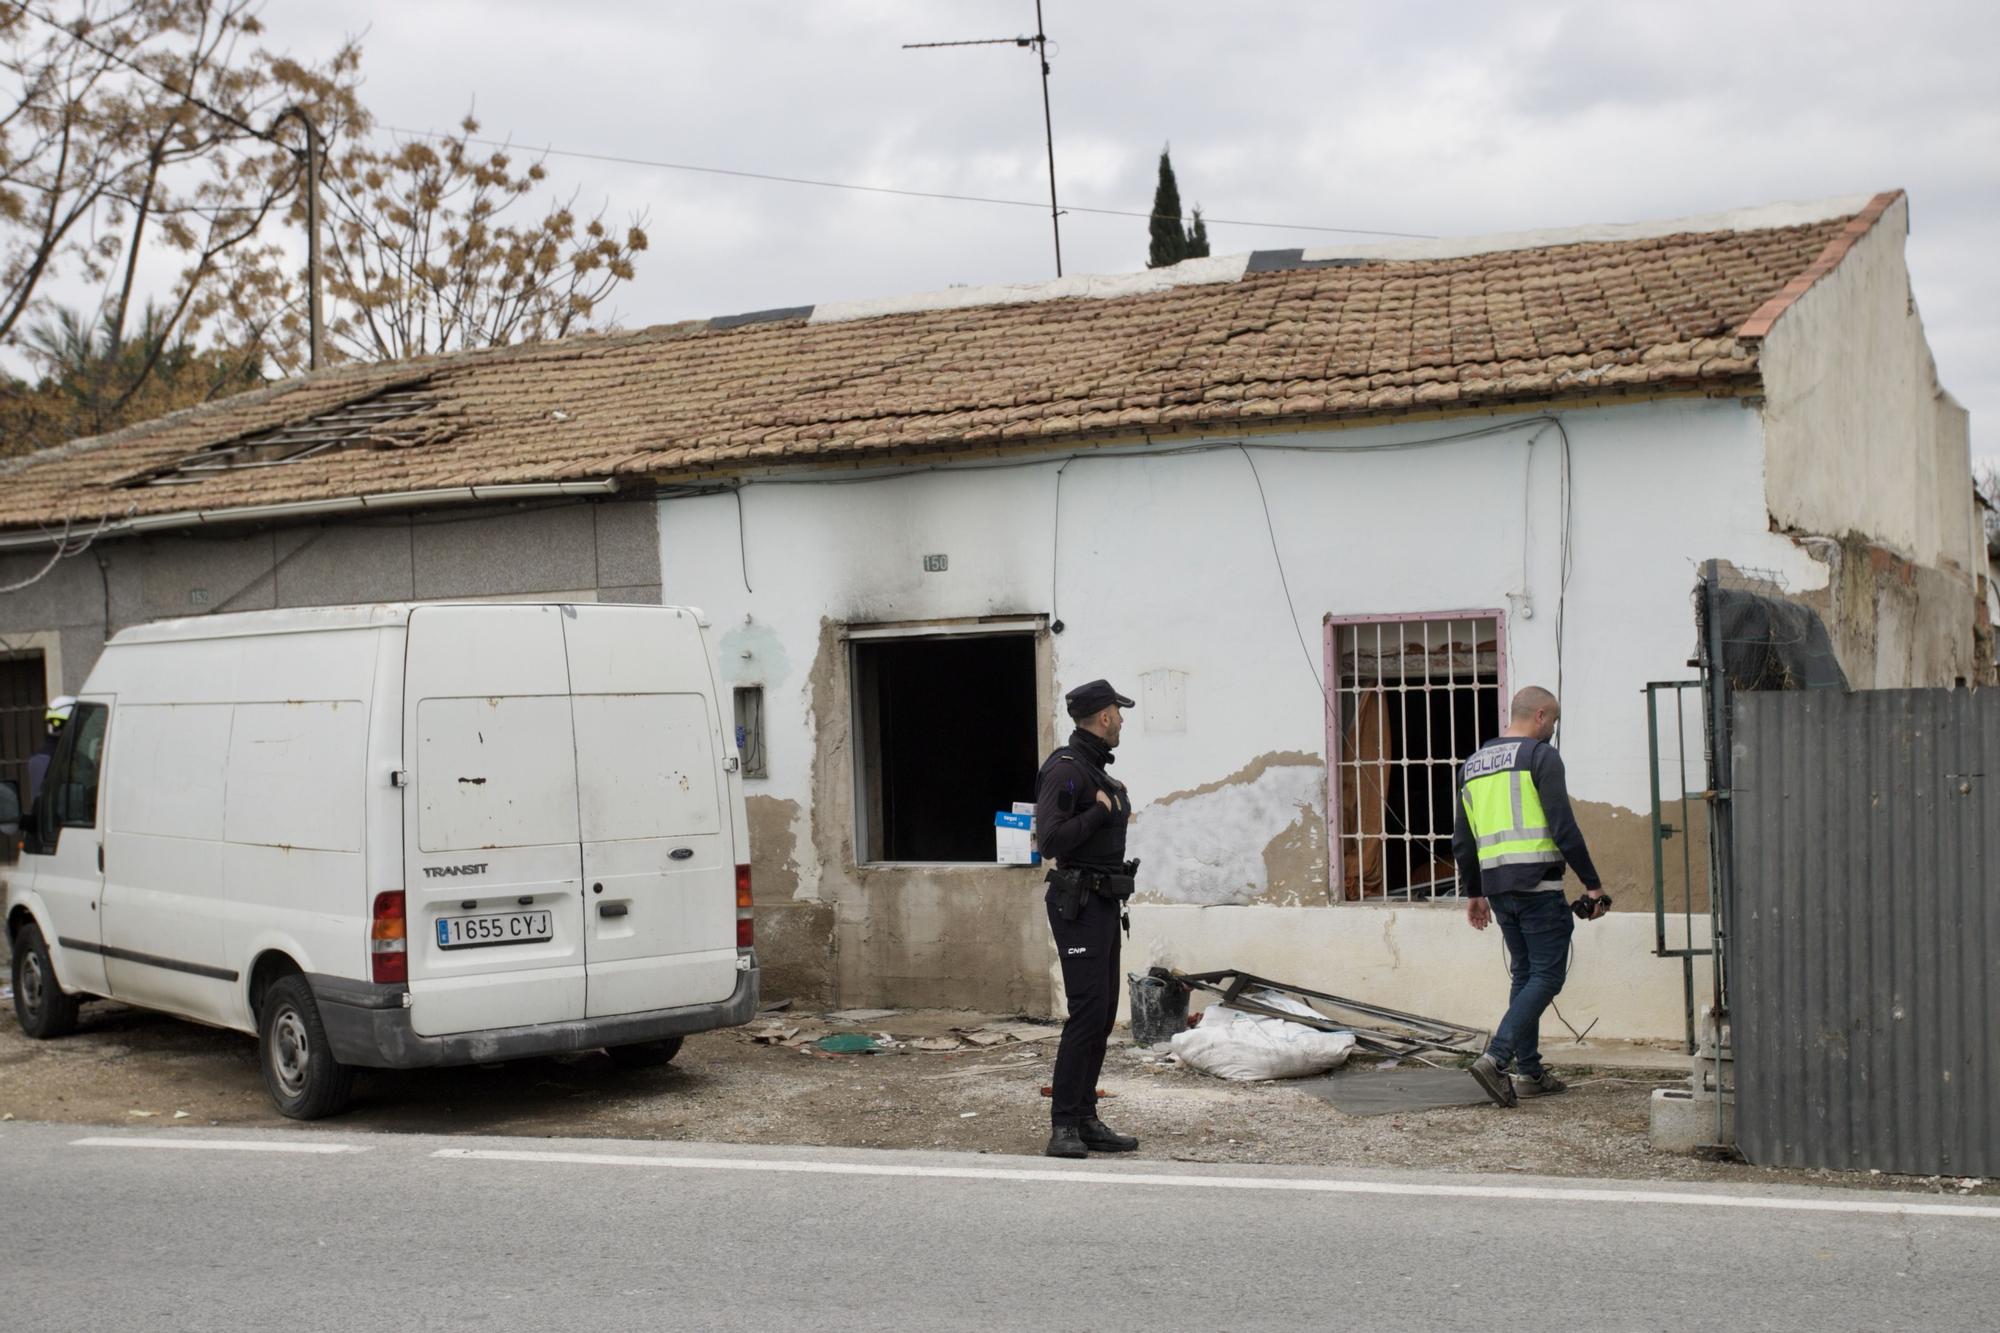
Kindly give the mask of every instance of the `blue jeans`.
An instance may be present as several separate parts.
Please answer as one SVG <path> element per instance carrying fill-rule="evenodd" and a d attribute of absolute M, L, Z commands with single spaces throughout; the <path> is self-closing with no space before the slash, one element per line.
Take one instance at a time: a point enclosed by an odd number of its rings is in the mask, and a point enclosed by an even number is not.
<path fill-rule="evenodd" d="M 1509 1008 L 1493 1034 L 1486 1051 L 1503 1070 L 1513 1060 L 1521 1076 L 1534 1079 L 1544 1073 L 1539 1048 L 1539 1019 L 1563 987 L 1575 920 L 1561 891 L 1504 892 L 1489 899 L 1489 906 L 1507 944 L 1512 979 Z"/>

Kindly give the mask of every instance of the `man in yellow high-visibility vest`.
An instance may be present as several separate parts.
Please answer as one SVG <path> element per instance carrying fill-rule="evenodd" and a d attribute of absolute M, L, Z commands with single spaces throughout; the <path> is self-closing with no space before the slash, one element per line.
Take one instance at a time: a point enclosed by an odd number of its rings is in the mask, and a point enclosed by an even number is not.
<path fill-rule="evenodd" d="M 1564 1091 L 1566 1086 L 1543 1066 L 1539 1045 L 1539 1019 L 1563 987 L 1576 915 L 1564 899 L 1562 881 L 1565 862 L 1585 886 L 1590 920 L 1610 907 L 1568 800 L 1564 766 L 1551 741 L 1560 713 L 1558 699 L 1547 690 L 1530 685 L 1513 696 L 1506 730 L 1473 753 L 1462 766 L 1453 847 L 1469 923 L 1480 930 L 1497 921 L 1508 946 L 1512 982 L 1508 1009 L 1471 1072 L 1494 1102 L 1511 1108 L 1521 1096 L 1543 1096 Z"/>

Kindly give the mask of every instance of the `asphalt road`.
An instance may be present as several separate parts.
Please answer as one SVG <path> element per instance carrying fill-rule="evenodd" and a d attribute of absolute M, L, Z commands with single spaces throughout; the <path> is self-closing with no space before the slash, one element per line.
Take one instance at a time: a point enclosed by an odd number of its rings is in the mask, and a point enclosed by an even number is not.
<path fill-rule="evenodd" d="M 685 1146 L 616 1141 L 156 1129 L 128 1132 L 16 1122 L 0 1126 L 0 1317 L 17 1329 L 553 1329 L 1556 1329 L 1987 1329 L 2000 1302 L 2000 1205 L 1943 1196 L 1324 1171 L 847 1150 Z"/>

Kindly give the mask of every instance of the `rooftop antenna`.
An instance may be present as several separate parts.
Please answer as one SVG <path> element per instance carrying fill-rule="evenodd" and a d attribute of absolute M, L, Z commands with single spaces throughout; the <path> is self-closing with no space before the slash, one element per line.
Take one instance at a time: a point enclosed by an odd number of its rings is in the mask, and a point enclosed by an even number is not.
<path fill-rule="evenodd" d="M 1047 56 L 1048 40 L 1043 22 L 1041 0 L 1036 0 L 1036 32 L 1032 35 L 1007 38 L 904 44 L 902 49 L 925 49 L 993 45 L 1009 45 L 1036 51 L 1040 67 L 1050 185 L 1051 215 L 1057 278 L 1063 276 L 1060 242 L 1060 211 L 1058 207 L 1048 80 L 1050 67 Z"/>

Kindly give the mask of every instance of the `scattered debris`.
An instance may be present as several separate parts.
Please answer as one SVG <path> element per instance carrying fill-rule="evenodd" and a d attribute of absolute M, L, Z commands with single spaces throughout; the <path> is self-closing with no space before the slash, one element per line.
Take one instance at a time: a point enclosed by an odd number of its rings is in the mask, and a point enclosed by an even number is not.
<path fill-rule="evenodd" d="M 974 1029 L 955 1028 L 951 1030 L 975 1046 L 988 1047 L 1011 1042 L 1032 1043 L 1059 1037 L 1060 1026 L 1020 1022 L 997 1021 Z"/>
<path fill-rule="evenodd" d="M 815 1044 L 822 1051 L 832 1054 L 853 1054 L 872 1053 L 879 1049 L 876 1037 L 860 1033 L 837 1033 L 820 1038 Z"/>
<path fill-rule="evenodd" d="M 962 1049 L 963 1043 L 955 1036 L 915 1038 L 906 1043 L 911 1049 L 927 1052 L 947 1052 Z"/>
<path fill-rule="evenodd" d="M 850 1009 L 829 1013 L 823 1016 L 828 1020 L 840 1024 L 855 1025 L 871 1023 L 896 1015 L 901 1011 L 893 1009 Z"/>
<path fill-rule="evenodd" d="M 966 1119 L 976 1118 L 980 1114 L 975 1111 L 960 1112 L 960 1119 Z"/>
<path fill-rule="evenodd" d="M 1197 974 L 1171 973 L 1178 982 L 1220 996 L 1222 1003 L 1240 1012 L 1302 1024 L 1326 1032 L 1352 1032 L 1359 1047 L 1385 1055 L 1406 1056 L 1428 1050 L 1477 1055 L 1484 1049 L 1485 1032 L 1439 1020 L 1370 1005 L 1360 1001 L 1275 981 L 1230 969 Z M 1249 996 L 1250 991 L 1271 992 L 1298 1002 L 1305 1012 L 1295 1012 Z"/>
<path fill-rule="evenodd" d="M 759 1044 L 776 1045 L 790 1044 L 803 1031 L 798 1025 L 788 1025 L 777 1022 L 768 1022 L 763 1025 L 749 1030 L 750 1039 Z"/>
<path fill-rule="evenodd" d="M 191 1118 L 190 1113 L 180 1110 L 173 1112 L 173 1120 L 181 1120 Z"/>
<path fill-rule="evenodd" d="M 154 1111 L 133 1109 L 128 1111 L 128 1115 L 132 1117 L 143 1118 L 149 1118 L 157 1116 L 158 1113 Z"/>

